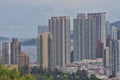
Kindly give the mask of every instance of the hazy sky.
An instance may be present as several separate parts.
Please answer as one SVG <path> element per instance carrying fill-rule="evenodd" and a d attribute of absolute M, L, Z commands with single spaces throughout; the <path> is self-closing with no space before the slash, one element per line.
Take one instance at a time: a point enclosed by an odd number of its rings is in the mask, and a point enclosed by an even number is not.
<path fill-rule="evenodd" d="M 107 12 L 107 20 L 111 21 L 112 22 L 119 20 L 120 20 L 120 10 L 119 6 L 120 0 L 0 0 L 0 36 L 13 37 L 25 37 L 29 38 L 36 37 L 37 33 L 37 26 L 40 25 L 48 25 L 48 19 L 52 16 L 71 16 L 71 23 L 73 17 L 76 17 L 76 13 L 80 13 L 97 12 Z"/>

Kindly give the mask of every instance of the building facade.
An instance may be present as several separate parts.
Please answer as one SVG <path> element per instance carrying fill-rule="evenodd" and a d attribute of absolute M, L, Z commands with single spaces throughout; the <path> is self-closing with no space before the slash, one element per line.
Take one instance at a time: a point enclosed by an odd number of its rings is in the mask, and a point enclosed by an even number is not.
<path fill-rule="evenodd" d="M 109 67 L 110 75 L 115 75 L 113 76 L 119 77 L 120 75 L 120 38 L 119 40 L 120 29 L 114 26 L 112 26 L 112 34 L 111 32 L 112 36 L 111 34 L 111 39 L 109 43 L 109 63 L 110 69 Z"/>
<path fill-rule="evenodd" d="M 80 61 L 84 59 L 96 59 L 96 40 L 97 42 L 96 37 L 96 24 L 95 19 L 89 16 L 86 16 L 86 14 L 78 14 L 76 19 L 75 17 L 73 21 L 73 24 L 74 28 L 73 26 L 74 34 L 74 61 Z"/>
<path fill-rule="evenodd" d="M 86 47 L 86 41 L 84 40 L 87 40 L 86 37 L 87 39 L 86 34 L 86 14 L 78 14 L 77 18 L 73 20 L 73 27 L 74 41 L 74 61 L 79 61 L 86 58 L 85 57 L 85 55 L 87 54 L 86 50 L 87 52 Z"/>
<path fill-rule="evenodd" d="M 49 31 L 52 33 L 53 37 L 53 52 L 55 56 L 54 55 L 55 59 L 55 66 L 64 66 L 70 63 L 70 17 L 68 16 L 61 16 L 57 17 L 51 17 L 51 19 L 49 19 Z"/>
<path fill-rule="evenodd" d="M 20 52 L 20 55 L 18 57 L 19 62 L 18 63 L 19 67 L 24 67 L 25 66 L 29 67 L 30 65 L 30 60 L 29 56 L 24 53 L 25 52 Z"/>
<path fill-rule="evenodd" d="M 104 70 L 104 74 L 108 76 L 110 75 L 110 52 L 109 47 L 106 47 L 103 57 L 103 62 Z"/>
<path fill-rule="evenodd" d="M 112 31 L 112 29 L 109 21 L 106 21 L 106 37 L 111 35 Z"/>
<path fill-rule="evenodd" d="M 10 65 L 11 63 L 11 44 L 8 42 L 3 42 L 2 45 L 2 58 L 3 64 L 7 64 Z"/>
<path fill-rule="evenodd" d="M 95 19 L 96 23 L 97 36 L 97 40 L 98 40 L 102 43 L 104 43 L 104 49 L 106 46 L 106 13 L 104 12 L 100 12 L 102 13 L 88 13 L 88 17 L 91 17 Z"/>
<path fill-rule="evenodd" d="M 51 33 L 47 32 L 43 32 L 43 34 L 37 36 L 37 61 L 39 65 L 43 68 L 47 68 L 45 69 L 49 68 L 53 68 L 54 66 L 54 56 L 52 50 L 52 41 L 53 41 Z"/>
<path fill-rule="evenodd" d="M 103 56 L 104 50 L 106 47 L 106 13 L 102 12 L 104 13 L 93 13 L 83 14 L 85 13 L 79 14 L 78 13 L 77 18 L 74 18 L 73 22 L 74 38 L 74 61 L 79 61 L 83 59 L 91 59 L 102 58 Z"/>
<path fill-rule="evenodd" d="M 21 45 L 19 41 L 18 43 L 18 39 L 14 38 L 13 37 L 11 44 L 11 64 L 13 65 L 14 64 L 18 64 L 18 56 L 20 55 L 21 49 Z"/>
<path fill-rule="evenodd" d="M 97 50 L 96 57 L 98 58 L 102 58 L 103 56 L 104 50 L 106 47 L 106 13 L 104 12 L 100 12 L 102 13 L 90 13 L 87 15 L 95 19 L 96 23 L 96 33 L 97 45 L 97 49 L 96 52 Z"/>
<path fill-rule="evenodd" d="M 110 74 L 111 74 L 118 77 L 120 76 L 120 40 L 111 40 L 110 43 Z"/>

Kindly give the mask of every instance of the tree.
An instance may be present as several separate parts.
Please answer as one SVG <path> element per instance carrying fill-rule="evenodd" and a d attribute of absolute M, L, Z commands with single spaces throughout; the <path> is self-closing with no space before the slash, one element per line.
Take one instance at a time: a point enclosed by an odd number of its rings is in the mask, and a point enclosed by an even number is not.
<path fill-rule="evenodd" d="M 76 73 L 76 78 L 80 80 L 88 80 L 89 79 L 86 71 L 84 70 L 80 70 L 82 71 L 78 70 Z"/>
<path fill-rule="evenodd" d="M 35 79 L 31 74 L 28 74 L 23 76 L 18 80 L 35 80 Z"/>
<path fill-rule="evenodd" d="M 109 77 L 109 78 L 113 78 L 116 77 L 115 74 L 111 74 Z"/>
<path fill-rule="evenodd" d="M 20 77 L 21 76 L 22 76 L 29 73 L 29 69 L 28 65 L 23 65 L 25 66 L 19 66 Z"/>
<path fill-rule="evenodd" d="M 19 72 L 15 69 L 9 69 L 6 67 L 2 65 L 0 65 L 0 80 L 35 80 L 33 76 L 29 74 L 25 75 L 20 77 L 20 76 Z"/>
<path fill-rule="evenodd" d="M 97 78 L 96 75 L 92 74 L 91 73 L 90 80 L 101 80 Z"/>
<path fill-rule="evenodd" d="M 14 69 L 10 70 L 5 67 L 1 65 L 0 66 L 0 80 L 17 80 L 19 77 L 19 73 L 15 70 L 17 69 Z"/>

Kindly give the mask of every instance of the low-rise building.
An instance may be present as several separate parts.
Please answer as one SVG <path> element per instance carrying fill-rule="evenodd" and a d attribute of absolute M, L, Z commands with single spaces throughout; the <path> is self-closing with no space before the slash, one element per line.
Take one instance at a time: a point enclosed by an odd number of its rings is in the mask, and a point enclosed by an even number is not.
<path fill-rule="evenodd" d="M 70 72 L 71 74 L 72 72 L 76 72 L 77 70 L 86 70 L 88 73 L 89 77 L 91 74 L 95 74 L 96 76 L 98 76 L 102 78 L 104 74 L 104 69 L 103 69 L 103 60 L 102 59 L 96 59 L 96 60 L 87 60 L 87 59 L 83 60 L 79 62 L 74 62 L 66 66 L 63 67 L 57 67 L 60 70 L 64 72 Z M 102 76 L 102 77 L 101 76 Z M 105 77 L 106 77 L 106 76 Z"/>
<path fill-rule="evenodd" d="M 30 64 L 30 60 L 29 56 L 28 56 L 23 52 L 22 51 L 18 57 L 19 61 L 18 59 L 18 65 L 22 67 L 23 66 L 28 66 L 29 68 Z"/>

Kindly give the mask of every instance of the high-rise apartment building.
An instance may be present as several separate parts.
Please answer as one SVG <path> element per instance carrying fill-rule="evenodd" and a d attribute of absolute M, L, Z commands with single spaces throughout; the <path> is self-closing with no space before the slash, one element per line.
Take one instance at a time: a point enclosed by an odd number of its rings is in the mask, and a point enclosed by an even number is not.
<path fill-rule="evenodd" d="M 50 32 L 43 32 L 43 34 L 37 36 L 37 61 L 40 66 L 47 69 L 48 68 L 53 68 L 54 66 L 54 55 L 52 51 L 52 43 L 53 41 L 52 36 Z"/>
<path fill-rule="evenodd" d="M 86 41 L 84 40 L 87 40 L 86 37 L 87 39 L 86 34 L 86 14 L 78 14 L 76 19 L 73 20 L 73 27 L 74 41 L 74 61 L 79 61 L 86 58 L 85 57 L 85 56 L 87 52 L 85 51 L 87 51 L 86 48 Z"/>
<path fill-rule="evenodd" d="M 38 28 L 38 32 L 39 36 L 41 34 L 43 34 L 43 32 L 49 32 L 49 30 L 48 26 L 40 26 L 39 24 Z"/>
<path fill-rule="evenodd" d="M 87 33 L 86 31 L 87 35 L 86 33 L 87 37 L 86 35 L 87 39 L 88 40 L 86 40 L 88 45 L 85 46 L 88 46 L 87 50 L 88 48 L 87 52 L 88 51 L 87 53 L 89 53 L 85 55 L 87 55 L 87 59 L 96 59 L 97 58 L 96 54 L 97 40 L 97 26 L 96 28 L 97 24 L 95 18 L 91 17 L 88 15 L 87 16 L 87 24 L 86 22 L 87 26 L 86 29 Z"/>
<path fill-rule="evenodd" d="M 57 17 L 51 17 L 51 19 L 49 19 L 49 31 L 52 33 L 53 37 L 53 52 L 55 56 L 54 55 L 55 59 L 55 66 L 64 66 L 70 63 L 70 17 L 68 16 L 61 16 Z"/>
<path fill-rule="evenodd" d="M 106 48 L 106 13 L 104 12 L 100 12 L 102 13 L 88 13 L 88 17 L 89 16 L 95 19 L 96 23 L 96 32 L 97 46 L 97 53 L 96 57 L 98 58 L 102 58 L 103 56 L 104 49 Z"/>
<path fill-rule="evenodd" d="M 96 22 L 97 38 L 98 41 L 99 39 L 101 43 L 104 43 L 104 49 L 106 46 L 105 42 L 106 44 L 106 13 L 104 12 L 101 13 L 88 13 L 88 17 L 94 18 Z"/>
<path fill-rule="evenodd" d="M 96 59 L 96 24 L 95 19 L 91 17 L 87 17 L 86 14 L 78 14 L 76 19 L 75 17 L 73 21 L 73 24 L 74 28 L 73 26 L 74 34 L 74 61 L 80 61 L 84 59 Z"/>
<path fill-rule="evenodd" d="M 77 18 L 74 18 L 73 23 L 74 39 L 74 61 L 79 61 L 83 59 L 91 59 L 102 58 L 104 50 L 104 49 L 106 46 L 106 26 L 105 13 L 88 13 L 87 15 L 85 14 L 79 14 L 78 13 Z"/>
<path fill-rule="evenodd" d="M 111 39 L 109 43 L 109 56 L 110 70 L 110 75 L 115 75 L 113 76 L 119 77 L 120 75 L 120 28 L 119 28 L 115 26 L 111 26 L 112 30 L 112 34 L 111 32 L 112 36 L 111 34 Z"/>
<path fill-rule="evenodd" d="M 21 51 L 21 45 L 19 41 L 18 43 L 18 39 L 14 38 L 13 37 L 11 44 L 11 64 L 18 64 L 18 57 Z"/>
<path fill-rule="evenodd" d="M 2 58 L 3 64 L 7 64 L 10 65 L 11 63 L 11 44 L 8 42 L 3 42 L 2 45 Z"/>
<path fill-rule="evenodd" d="M 106 13 L 104 12 L 100 12 L 102 13 L 88 13 L 88 15 L 87 16 L 95 19 L 96 27 L 96 32 L 97 46 L 97 53 L 96 57 L 98 58 L 102 58 L 103 56 L 104 49 L 106 48 Z"/>
<path fill-rule="evenodd" d="M 111 40 L 110 43 L 110 74 L 111 74 L 118 77 L 120 76 L 120 40 Z"/>

